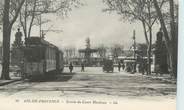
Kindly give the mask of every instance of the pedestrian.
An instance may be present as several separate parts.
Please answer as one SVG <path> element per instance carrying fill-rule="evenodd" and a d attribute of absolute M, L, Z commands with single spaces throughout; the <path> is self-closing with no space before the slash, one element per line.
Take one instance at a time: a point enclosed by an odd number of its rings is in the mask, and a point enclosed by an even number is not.
<path fill-rule="evenodd" d="M 125 68 L 125 64 L 123 62 L 122 67 L 123 71 Z"/>
<path fill-rule="evenodd" d="M 121 63 L 119 61 L 118 66 L 118 71 L 120 72 L 121 67 Z"/>
<path fill-rule="evenodd" d="M 81 72 L 84 72 L 84 63 L 82 63 L 81 66 Z"/>
<path fill-rule="evenodd" d="M 20 62 L 20 71 L 19 75 L 24 79 L 25 78 L 23 72 L 24 74 L 24 69 L 23 71 L 24 67 L 24 61 L 22 59 Z"/>
<path fill-rule="evenodd" d="M 148 72 L 148 63 L 146 62 L 145 61 L 144 72 L 145 73 L 148 75 L 149 75 Z"/>
<path fill-rule="evenodd" d="M 70 73 L 72 73 L 73 69 L 73 66 L 71 62 L 69 66 Z"/>
<path fill-rule="evenodd" d="M 144 61 L 141 67 L 142 75 L 146 74 L 145 73 L 145 71 L 146 65 Z"/>
<path fill-rule="evenodd" d="M 131 72 L 131 65 L 129 63 L 126 67 L 126 71 L 129 72 Z"/>

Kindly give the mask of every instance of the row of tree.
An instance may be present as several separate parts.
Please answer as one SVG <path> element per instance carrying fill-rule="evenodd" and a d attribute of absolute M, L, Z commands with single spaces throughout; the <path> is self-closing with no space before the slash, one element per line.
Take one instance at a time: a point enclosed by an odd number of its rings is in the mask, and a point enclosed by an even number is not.
<path fill-rule="evenodd" d="M 148 74 L 151 74 L 151 63 L 150 59 L 152 46 L 152 29 L 155 23 L 156 24 L 160 24 L 160 26 L 163 31 L 165 40 L 166 40 L 167 51 L 169 56 L 169 65 L 171 70 L 171 74 L 175 76 L 176 78 L 177 73 L 176 69 L 177 69 L 176 65 L 177 65 L 177 29 L 178 9 L 178 5 L 174 3 L 174 0 L 103 0 L 106 5 L 109 6 L 103 11 L 110 11 L 110 12 L 114 11 L 121 16 L 123 20 L 127 20 L 131 22 L 141 22 L 144 32 L 146 43 L 148 46 L 148 61 L 149 65 L 148 70 Z"/>
<path fill-rule="evenodd" d="M 13 27 L 16 21 L 19 21 L 19 23 L 23 29 L 25 38 L 30 37 L 31 30 L 34 25 L 40 25 L 48 21 L 41 20 L 41 15 L 47 13 L 54 13 L 58 15 L 65 16 L 66 16 L 68 12 L 72 10 L 72 8 L 82 5 L 80 1 L 78 0 L 2 0 L 4 1 L 0 1 L 1 8 L 0 11 L 1 22 L 3 26 L 3 53 L 2 70 L 1 79 L 10 79 L 9 75 L 10 55 L 10 44 L 12 27 Z"/>

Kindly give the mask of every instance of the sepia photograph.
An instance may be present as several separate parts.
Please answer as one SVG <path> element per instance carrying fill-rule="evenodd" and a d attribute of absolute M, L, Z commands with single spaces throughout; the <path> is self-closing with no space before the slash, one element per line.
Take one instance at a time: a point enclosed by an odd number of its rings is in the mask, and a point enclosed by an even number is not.
<path fill-rule="evenodd" d="M 0 3 L 0 92 L 0 107 L 3 110 L 42 110 L 80 109 L 99 110 L 103 109 L 110 110 L 176 110 L 176 106 L 178 67 L 178 50 L 179 0 L 1 0 Z"/>

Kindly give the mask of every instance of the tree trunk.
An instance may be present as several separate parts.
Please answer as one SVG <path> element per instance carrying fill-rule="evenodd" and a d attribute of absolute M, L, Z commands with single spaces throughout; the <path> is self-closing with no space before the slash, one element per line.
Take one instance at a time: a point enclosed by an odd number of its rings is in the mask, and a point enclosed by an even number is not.
<path fill-rule="evenodd" d="M 149 1 L 148 7 L 148 11 L 149 23 L 148 27 L 149 31 L 149 42 L 148 55 L 148 68 L 147 66 L 148 73 L 147 71 L 148 75 L 151 75 L 151 59 L 152 45 L 152 29 L 151 16 L 151 4 Z"/>
<path fill-rule="evenodd" d="M 178 52 L 178 25 L 175 25 L 175 37 L 172 39 L 173 43 L 173 70 L 174 74 L 173 74 L 176 79 L 177 77 L 177 66 L 178 58 L 177 60 Z"/>
<path fill-rule="evenodd" d="M 25 13 L 24 17 L 24 21 L 25 33 L 24 31 L 25 35 L 25 40 L 27 37 L 27 0 L 26 0 L 25 5 L 25 11 L 24 15 Z"/>
<path fill-rule="evenodd" d="M 1 79 L 9 80 L 10 79 L 9 75 L 9 71 L 10 55 L 10 42 L 11 28 L 9 18 L 9 12 L 10 4 L 10 0 L 4 0 L 4 4 L 3 19 L 3 57 L 2 66 L 2 70 Z"/>
<path fill-rule="evenodd" d="M 11 31 L 12 27 L 16 20 L 23 4 L 25 0 L 22 0 L 19 6 L 15 11 L 15 16 L 13 17 L 11 23 L 10 20 L 9 16 L 10 12 L 10 0 L 4 0 L 4 4 L 3 17 L 3 54 L 2 69 L 1 79 L 9 80 L 10 79 L 9 74 L 10 57 L 10 41 Z"/>
<path fill-rule="evenodd" d="M 146 25 L 144 21 L 142 21 L 143 28 L 145 37 L 146 43 L 148 45 L 149 45 L 148 36 L 146 30 Z"/>
<path fill-rule="evenodd" d="M 176 28 L 174 14 L 174 1 L 172 0 L 169 1 L 170 7 L 170 15 L 171 21 L 170 19 L 171 29 L 171 39 L 172 43 L 171 41 L 172 49 L 172 59 L 171 59 L 173 63 L 172 64 L 173 71 L 172 72 L 174 73 L 172 73 L 175 78 L 177 77 L 177 37 L 178 37 L 176 33 Z"/>
<path fill-rule="evenodd" d="M 151 59 L 152 45 L 152 29 L 153 28 L 149 27 L 149 38 L 150 36 L 149 41 L 148 55 L 148 70 L 147 68 L 148 72 L 148 75 L 152 74 L 151 73 Z"/>
<path fill-rule="evenodd" d="M 10 57 L 10 37 L 11 31 L 10 33 L 11 29 L 4 30 L 4 27 L 3 29 L 3 57 L 2 68 L 2 72 L 1 79 L 9 80 L 10 79 L 9 75 L 9 71 Z"/>

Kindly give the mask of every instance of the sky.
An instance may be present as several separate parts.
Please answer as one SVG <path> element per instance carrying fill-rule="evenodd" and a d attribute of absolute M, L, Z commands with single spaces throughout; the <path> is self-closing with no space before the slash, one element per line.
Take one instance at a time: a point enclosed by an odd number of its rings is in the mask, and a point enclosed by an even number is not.
<path fill-rule="evenodd" d="M 49 23 L 42 25 L 42 29 L 46 29 L 47 30 L 52 24 L 52 29 L 61 30 L 63 31 L 61 32 L 47 32 L 44 38 L 53 44 L 58 46 L 59 48 L 63 48 L 72 46 L 78 48 L 85 48 L 85 40 L 88 36 L 90 38 L 92 47 L 103 44 L 108 46 L 111 45 L 116 44 L 120 44 L 125 46 L 125 48 L 129 48 L 129 47 L 133 42 L 132 38 L 133 34 L 133 30 L 135 29 L 136 33 L 136 42 L 141 43 L 145 43 L 145 40 L 142 26 L 139 22 L 131 23 L 127 21 L 120 21 L 120 15 L 113 13 L 102 12 L 103 8 L 104 10 L 106 6 L 102 1 L 103 0 L 83 0 L 85 4 L 85 5 L 79 8 L 75 8 L 74 10 L 69 13 L 68 17 L 63 19 L 62 17 L 51 15 L 42 15 L 43 20 L 45 18 L 52 20 Z M 160 26 L 156 25 L 153 30 L 153 41 L 155 41 L 156 36 L 156 32 L 158 31 Z M 39 34 L 38 28 L 33 28 L 33 30 L 31 34 L 33 36 L 38 36 Z M 13 42 L 15 33 L 13 30 L 12 35 L 11 42 Z M 0 40 L 2 39 L 1 37 Z"/>

